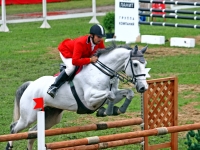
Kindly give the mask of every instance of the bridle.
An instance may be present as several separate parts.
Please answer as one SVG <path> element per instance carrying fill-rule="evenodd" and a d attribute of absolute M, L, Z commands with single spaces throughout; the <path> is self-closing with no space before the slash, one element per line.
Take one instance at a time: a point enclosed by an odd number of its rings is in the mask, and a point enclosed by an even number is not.
<path fill-rule="evenodd" d="M 127 63 L 124 71 L 126 71 L 127 67 L 130 61 L 131 70 L 133 78 L 132 76 L 132 82 L 135 83 L 136 83 L 137 79 L 138 81 L 137 77 L 144 76 L 146 76 L 146 74 L 137 74 L 137 76 L 134 72 L 133 68 L 133 64 L 132 60 L 137 60 L 142 63 L 145 63 L 144 59 L 139 59 L 144 57 L 143 56 L 143 55 L 138 54 L 134 52 L 133 54 L 131 50 L 129 59 Z"/>
<path fill-rule="evenodd" d="M 121 72 L 123 75 L 120 74 L 107 66 L 98 60 L 97 61 L 96 63 L 100 65 L 99 66 L 94 63 L 91 63 L 96 67 L 102 72 L 108 76 L 110 76 L 111 79 L 115 77 L 117 78 L 124 83 L 126 83 L 130 82 L 134 84 L 135 84 L 138 79 L 137 78 L 137 77 L 142 76 L 146 76 L 146 74 L 141 74 L 135 75 L 133 68 L 133 64 L 132 60 L 139 60 L 135 58 L 142 57 L 143 59 L 143 55 L 137 55 L 133 53 L 132 52 L 131 50 L 130 55 L 130 56 L 128 61 L 126 65 L 125 66 L 125 70 L 122 72 Z M 125 73 L 126 70 L 129 63 L 130 63 L 132 75 L 133 75 L 131 80 L 130 77 L 126 76 Z M 141 60 L 140 62 L 142 63 Z"/>

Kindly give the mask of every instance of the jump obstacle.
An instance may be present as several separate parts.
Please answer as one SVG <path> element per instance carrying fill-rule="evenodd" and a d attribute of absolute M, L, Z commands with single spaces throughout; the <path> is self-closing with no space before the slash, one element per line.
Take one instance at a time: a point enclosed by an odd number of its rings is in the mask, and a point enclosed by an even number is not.
<path fill-rule="evenodd" d="M 146 3 L 153 7 L 153 4 L 160 4 L 164 5 L 166 4 L 183 5 L 200 6 L 200 3 L 194 2 L 185 2 L 173 1 L 151 0 L 130 0 L 127 2 L 120 0 L 115 0 L 115 37 L 112 39 L 107 39 L 106 42 L 114 40 L 119 41 L 124 41 L 127 43 L 133 43 L 141 39 L 142 42 L 142 37 L 140 38 L 140 29 L 139 25 L 163 26 L 173 27 L 177 27 L 192 28 L 199 29 L 200 25 L 194 23 L 194 25 L 192 24 L 170 23 L 166 22 L 162 22 L 146 21 L 142 19 L 138 19 L 145 16 L 154 17 L 161 17 L 165 19 L 168 18 L 181 19 L 196 20 L 200 20 L 200 16 L 194 16 L 196 15 L 200 14 L 200 12 L 194 11 L 174 10 L 164 9 L 167 7 L 163 7 L 162 9 L 143 8 L 139 6 L 143 4 L 141 3 Z M 162 42 L 158 43 L 150 42 L 151 38 L 153 41 L 154 37 L 151 37 L 149 41 L 150 44 L 165 44 Z M 192 16 L 176 15 L 179 13 L 186 14 L 195 14 Z M 167 14 L 165 13 L 176 13 L 174 14 Z M 159 39 L 155 41 L 158 41 L 162 39 Z M 157 13 L 160 12 L 160 14 Z"/>
<path fill-rule="evenodd" d="M 139 0 L 139 2 L 146 3 L 158 3 L 167 4 L 182 5 L 187 5 L 196 6 L 200 6 L 200 3 L 198 2 L 188 2 L 174 1 L 166 1 L 162 0 L 164 1 L 156 0 Z"/>
<path fill-rule="evenodd" d="M 140 139 L 141 141 L 140 137 L 144 137 L 144 150 L 154 150 L 164 148 L 170 148 L 173 150 L 178 150 L 178 136 L 177 132 L 192 130 L 200 128 L 200 124 L 177 126 L 178 123 L 177 118 L 178 114 L 177 109 L 178 85 L 178 79 L 175 77 L 171 77 L 169 78 L 165 78 L 152 80 L 148 80 L 149 88 L 142 97 L 142 112 L 141 112 L 143 120 L 143 124 L 141 125 L 143 130 L 141 131 L 132 132 L 102 136 L 98 136 L 80 139 L 51 143 L 47 143 L 46 146 L 48 149 L 75 150 L 83 150 L 83 148 L 88 149 L 95 149 L 95 147 L 101 147 L 105 148 L 112 140 L 112 142 L 120 140 L 136 139 L 139 143 Z M 160 135 L 167 134 L 168 133 L 172 134 L 169 142 L 153 145 L 148 145 L 149 137 L 147 136 Z M 123 145 L 130 144 L 124 141 Z M 120 142 L 123 143 L 123 141 Z"/>
<path fill-rule="evenodd" d="M 200 11 L 195 11 L 181 10 L 176 10 L 164 9 L 160 9 L 146 8 L 139 8 L 139 11 L 143 11 L 158 12 L 173 13 L 188 14 L 200 15 Z"/>
<path fill-rule="evenodd" d="M 120 140 L 107 142 L 99 143 L 100 144 L 85 145 L 70 147 L 63 148 L 53 149 L 56 150 L 96 150 L 109 148 L 114 147 L 127 145 L 131 144 L 135 144 L 143 142 L 144 139 L 142 138 L 129 138 L 131 139 Z"/>
<path fill-rule="evenodd" d="M 99 23 L 99 22 L 96 17 L 99 16 L 103 16 L 106 14 L 102 12 L 97 13 L 96 6 L 96 0 L 92 0 L 92 11 L 90 12 L 80 13 L 70 14 L 60 15 L 48 16 L 47 13 L 47 2 L 46 0 L 42 0 L 42 17 L 36 18 L 19 19 L 15 19 L 7 20 L 6 15 L 6 9 L 5 0 L 1 0 L 1 13 L 2 11 L 1 17 L 2 15 L 0 22 L 0 32 L 9 32 L 9 30 L 7 26 L 7 23 L 17 23 L 30 22 L 43 21 L 42 26 L 41 24 L 40 28 L 51 28 L 51 27 L 47 21 L 50 20 L 64 19 L 75 18 L 88 17 L 92 17 L 89 23 Z"/>
<path fill-rule="evenodd" d="M 101 143 L 105 143 L 105 142 L 121 140 L 128 139 L 132 139 L 142 137 L 163 135 L 165 134 L 172 133 L 180 132 L 184 131 L 195 130 L 200 128 L 200 123 L 195 123 L 197 124 L 191 124 L 179 126 L 163 127 L 152 129 L 140 131 L 123 133 L 119 134 L 108 135 L 102 136 L 96 137 L 98 136 L 86 138 L 74 140 L 65 141 L 61 142 L 57 142 L 51 143 L 46 144 L 46 148 L 49 149 L 53 150 L 66 147 L 72 147 L 82 145 L 86 146 L 87 145 Z M 140 139 L 136 139 L 136 141 L 140 141 Z M 151 148 L 151 150 L 156 148 L 154 147 L 155 148 Z M 161 148 L 166 148 L 167 147 L 163 147 Z M 167 144 L 164 145 L 167 146 Z M 159 147 L 160 150 L 161 147 Z M 81 148 L 80 150 L 82 150 Z"/>
<path fill-rule="evenodd" d="M 168 23 L 162 22 L 164 23 L 157 22 L 153 22 L 139 21 L 139 24 L 148 25 L 163 26 L 176 27 L 193 28 L 199 29 L 200 27 L 200 25 L 182 24 L 174 23 Z M 195 20 L 200 20 L 200 17 L 196 16 L 184 16 L 174 15 L 156 14 L 148 13 L 150 14 L 144 13 L 139 13 L 139 16 L 157 17 L 168 18 L 182 19 Z M 174 13 L 177 14 L 177 13 L 184 14 L 190 14 L 199 15 L 200 13 L 199 11 L 195 11 L 179 10 L 160 9 L 154 9 L 142 8 L 137 9 L 140 11 L 158 12 Z M 139 2 L 144 3 L 155 3 L 166 4 L 183 5 L 200 6 L 200 3 L 196 2 L 187 2 L 171 1 L 167 1 L 149 0 L 139 0 Z"/>
<path fill-rule="evenodd" d="M 81 132 L 97 130 L 101 130 L 110 128 L 114 128 L 133 125 L 141 125 L 143 131 L 130 132 L 110 135 L 90 137 L 81 139 L 65 141 L 61 142 L 50 143 L 46 143 L 46 147 L 49 149 L 58 149 L 77 150 L 106 148 L 125 145 L 137 143 L 144 143 L 144 149 L 147 150 L 157 149 L 170 147 L 173 150 L 177 150 L 178 137 L 176 132 L 192 130 L 200 128 L 200 124 L 193 124 L 189 125 L 177 126 L 177 104 L 178 86 L 178 82 L 176 77 L 170 77 L 168 78 L 164 78 L 152 80 L 148 80 L 149 89 L 143 94 L 141 98 L 144 101 L 141 101 L 142 113 L 141 111 L 142 117 L 140 118 L 130 119 L 118 121 L 114 121 L 105 123 L 93 124 L 84 126 L 70 127 L 58 129 L 51 129 L 45 131 L 45 135 L 49 136 Z M 0 142 L 10 141 L 11 140 L 31 139 L 37 137 L 37 132 L 24 132 L 26 133 L 21 133 L 5 135 L 0 135 Z M 159 135 L 168 134 L 166 133 L 171 133 L 171 140 L 168 142 L 155 145 L 148 145 L 148 136 Z"/>
<path fill-rule="evenodd" d="M 115 128 L 127 126 L 133 125 L 137 125 L 142 123 L 144 121 L 140 118 L 133 118 L 135 119 L 130 119 L 117 121 L 107 122 L 95 124 L 87 125 L 83 126 L 79 126 L 63 128 L 54 129 L 46 130 L 45 132 L 45 136 L 49 136 L 65 134 L 81 132 L 89 131 L 100 130 L 104 130 L 110 128 Z M 32 131 L 30 132 L 26 132 L 13 134 L 1 135 L 0 138 L 0 142 L 10 141 L 15 140 L 30 139 L 37 138 L 37 131 Z"/>
<path fill-rule="evenodd" d="M 28 22 L 43 21 L 43 23 L 41 26 L 41 28 L 50 28 L 50 26 L 47 21 L 47 20 L 64 19 L 72 18 L 85 17 L 92 16 L 92 18 L 90 21 L 90 23 L 98 23 L 98 21 L 96 18 L 96 16 L 103 16 L 106 14 L 104 13 L 96 13 L 96 0 L 92 0 L 92 12 L 75 14 L 65 15 L 47 16 L 47 11 L 46 0 L 43 0 L 42 6 L 43 8 L 43 18 L 24 19 L 16 20 L 6 20 L 6 13 L 5 4 L 5 0 L 1 0 L 2 2 L 2 20 L 0 20 L 1 26 L 0 31 L 6 32 L 10 31 L 9 30 L 6 24 L 7 23 L 17 23 Z M 166 4 L 181 5 L 200 6 L 200 2 L 189 2 L 173 1 L 169 1 L 151 0 L 140 0 L 138 1 L 134 1 L 134 3 L 139 3 L 137 2 L 144 3 L 150 3 L 148 4 L 157 3 Z M 189 11 L 175 10 L 171 10 L 159 9 L 161 10 L 142 8 L 136 8 L 140 11 L 144 11 L 163 12 L 170 13 L 174 12 L 175 13 L 194 14 L 199 14 L 199 12 L 194 11 L 194 13 L 193 13 Z M 177 25 L 175 24 L 173 25 L 169 24 L 171 25 L 166 24 L 164 25 L 156 23 L 148 23 L 141 21 L 139 21 L 139 24 L 150 25 L 168 26 L 175 27 L 186 27 L 191 28 L 191 25 L 187 26 L 188 25 Z M 193 25 L 193 28 L 199 28 L 199 26 L 195 25 Z M 180 19 L 191 19 L 189 18 L 182 18 L 180 15 Z M 142 16 L 140 15 L 138 11 L 138 15 Z M 155 16 L 153 17 L 157 17 L 159 16 Z M 162 18 L 167 18 L 165 17 L 164 17 Z"/>

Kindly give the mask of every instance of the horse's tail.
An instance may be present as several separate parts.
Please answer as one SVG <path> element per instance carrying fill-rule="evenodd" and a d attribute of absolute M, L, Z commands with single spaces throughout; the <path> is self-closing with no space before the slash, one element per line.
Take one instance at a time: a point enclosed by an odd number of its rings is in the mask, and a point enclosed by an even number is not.
<path fill-rule="evenodd" d="M 15 97 L 14 105 L 13 120 L 14 122 L 18 120 L 20 116 L 20 100 L 24 92 L 30 84 L 31 82 L 32 81 L 28 81 L 24 83 L 17 89 Z"/>

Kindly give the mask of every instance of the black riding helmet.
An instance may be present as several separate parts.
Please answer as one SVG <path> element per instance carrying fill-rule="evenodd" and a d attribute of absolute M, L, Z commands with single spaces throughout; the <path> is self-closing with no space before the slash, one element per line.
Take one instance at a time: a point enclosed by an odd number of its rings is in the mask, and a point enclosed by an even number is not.
<path fill-rule="evenodd" d="M 105 32 L 104 27 L 98 24 L 93 25 L 90 29 L 90 34 L 92 34 L 96 35 L 100 37 L 105 37 Z"/>

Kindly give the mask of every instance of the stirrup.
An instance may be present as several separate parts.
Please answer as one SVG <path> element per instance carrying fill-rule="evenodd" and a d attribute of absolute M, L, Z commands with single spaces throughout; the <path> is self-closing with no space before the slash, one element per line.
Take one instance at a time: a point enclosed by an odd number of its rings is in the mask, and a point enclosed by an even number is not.
<path fill-rule="evenodd" d="M 47 92 L 52 98 L 54 98 L 56 94 L 58 88 L 54 86 L 55 87 L 50 87 Z"/>

